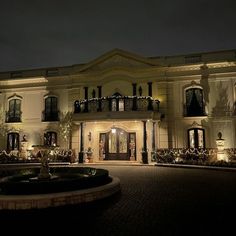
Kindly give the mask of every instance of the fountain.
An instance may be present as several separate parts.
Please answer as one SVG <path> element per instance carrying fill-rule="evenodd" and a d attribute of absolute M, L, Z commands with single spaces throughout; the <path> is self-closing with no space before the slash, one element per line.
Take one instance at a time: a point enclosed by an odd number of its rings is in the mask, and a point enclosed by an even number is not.
<path fill-rule="evenodd" d="M 36 151 L 38 151 L 41 163 L 40 173 L 39 173 L 37 177 L 31 178 L 30 179 L 30 180 L 35 181 L 44 180 L 48 180 L 53 178 L 57 178 L 59 176 L 52 176 L 49 170 L 49 156 L 50 152 L 56 148 L 57 146 L 39 145 L 33 145 L 32 147 L 36 149 Z"/>
<path fill-rule="evenodd" d="M 108 170 L 89 167 L 80 167 L 76 166 L 70 167 L 51 167 L 49 171 L 49 154 L 55 147 L 36 145 L 35 148 L 39 150 L 39 155 L 41 155 L 41 163 L 40 168 L 36 167 L 35 168 L 19 169 L 12 171 L 11 175 L 8 175 L 0 179 L 0 209 L 16 210 L 21 209 L 29 209 L 54 207 L 93 201 L 110 196 L 120 191 L 120 182 L 118 178 L 110 176 Z"/>

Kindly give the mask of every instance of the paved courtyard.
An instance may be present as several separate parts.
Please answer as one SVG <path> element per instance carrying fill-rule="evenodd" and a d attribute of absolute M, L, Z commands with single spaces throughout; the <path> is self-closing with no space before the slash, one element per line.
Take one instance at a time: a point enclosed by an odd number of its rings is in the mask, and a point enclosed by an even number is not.
<path fill-rule="evenodd" d="M 67 232 L 67 236 L 71 232 L 77 232 L 78 235 L 131 235 L 234 235 L 234 233 L 228 233 L 235 230 L 236 196 L 236 172 L 213 170 L 179 168 L 148 166 L 99 166 L 96 168 L 104 168 L 109 170 L 111 175 L 119 177 L 121 181 L 122 192 L 111 198 L 107 199 L 101 201 L 80 206 L 74 206 L 51 209 L 13 212 L 5 211 L 0 212 L 1 227 L 7 226 L 8 231 L 17 229 L 14 227 L 9 227 L 9 224 L 24 232 L 28 225 L 35 226 L 34 230 L 47 232 Z"/>

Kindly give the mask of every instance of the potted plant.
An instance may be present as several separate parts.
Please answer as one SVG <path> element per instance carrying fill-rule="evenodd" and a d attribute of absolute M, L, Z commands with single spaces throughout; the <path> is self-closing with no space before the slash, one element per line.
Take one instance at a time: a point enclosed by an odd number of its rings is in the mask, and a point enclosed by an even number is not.
<path fill-rule="evenodd" d="M 91 147 L 88 147 L 87 152 L 86 150 L 87 159 L 90 161 L 88 162 L 93 162 L 93 157 L 92 156 L 93 152 Z"/>
<path fill-rule="evenodd" d="M 148 154 L 147 150 L 144 149 L 146 148 L 142 148 L 141 155 L 142 153 L 142 160 L 143 164 L 148 164 Z"/>

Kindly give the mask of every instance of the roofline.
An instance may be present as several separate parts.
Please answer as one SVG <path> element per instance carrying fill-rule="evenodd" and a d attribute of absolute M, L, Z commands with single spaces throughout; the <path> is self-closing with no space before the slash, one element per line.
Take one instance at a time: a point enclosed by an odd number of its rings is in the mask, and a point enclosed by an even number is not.
<path fill-rule="evenodd" d="M 199 55 L 214 54 L 218 53 L 235 52 L 236 54 L 236 49 L 230 49 L 226 50 L 211 51 L 201 52 L 196 52 L 185 54 L 181 54 L 162 56 L 156 56 L 146 57 L 144 55 L 143 58 L 150 59 L 158 59 L 176 57 L 182 57 Z M 33 71 L 37 71 L 53 69 L 57 69 L 72 68 L 76 66 L 84 66 L 87 64 L 97 60 L 97 58 L 96 58 L 91 61 L 86 63 L 75 64 L 64 66 L 43 67 L 39 68 L 28 69 L 16 70 L 0 71 L 0 74 L 23 72 Z M 105 53 L 98 57 L 98 58 L 103 57 L 103 56 L 115 51 L 125 52 L 141 57 L 140 55 L 124 50 L 116 48 L 114 49 L 109 51 Z"/>
<path fill-rule="evenodd" d="M 236 49 L 230 49 L 226 50 L 222 50 L 214 51 L 198 52 L 194 52 L 186 54 L 176 54 L 172 55 L 160 56 L 154 56 L 148 58 L 152 59 L 165 58 L 177 57 L 192 56 L 198 55 L 209 54 L 223 53 L 230 52 L 235 52 L 236 54 Z"/>

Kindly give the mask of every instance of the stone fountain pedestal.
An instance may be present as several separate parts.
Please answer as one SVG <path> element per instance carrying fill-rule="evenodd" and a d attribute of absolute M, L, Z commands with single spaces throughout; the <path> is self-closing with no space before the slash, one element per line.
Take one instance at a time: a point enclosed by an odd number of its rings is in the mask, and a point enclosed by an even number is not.
<path fill-rule="evenodd" d="M 38 151 L 40 155 L 41 163 L 40 172 L 37 178 L 39 180 L 47 180 L 52 178 L 52 176 L 50 172 L 49 165 L 49 156 L 50 152 L 56 148 L 57 147 L 52 146 L 42 145 L 34 145 L 31 147 L 33 147 Z"/>
<path fill-rule="evenodd" d="M 27 152 L 28 142 L 26 141 L 21 141 L 21 146 L 20 157 L 23 159 L 27 159 Z"/>
<path fill-rule="evenodd" d="M 43 154 L 41 158 L 41 165 L 40 172 L 38 176 L 38 179 L 42 180 L 45 179 L 49 179 L 51 178 L 51 174 L 49 168 L 49 164 L 48 155 Z"/>

